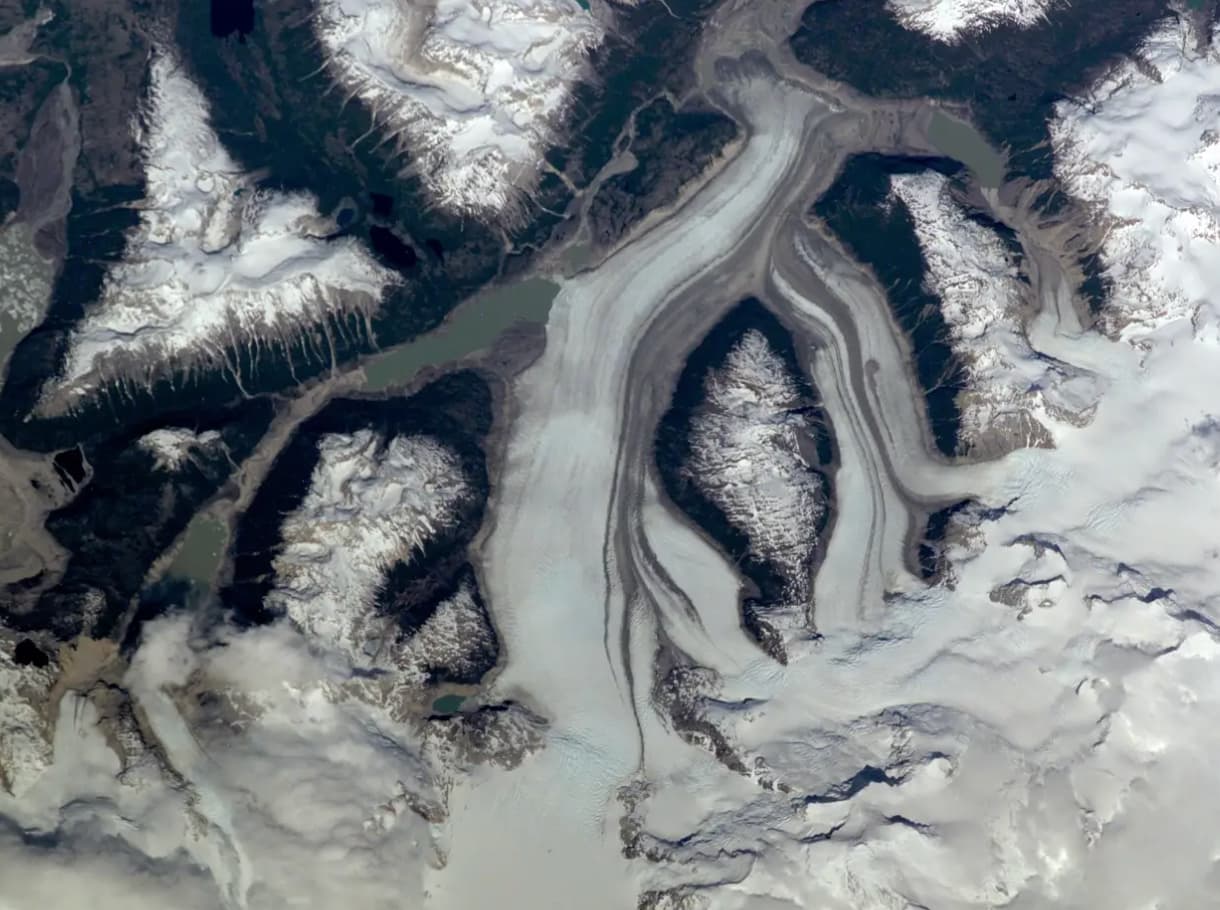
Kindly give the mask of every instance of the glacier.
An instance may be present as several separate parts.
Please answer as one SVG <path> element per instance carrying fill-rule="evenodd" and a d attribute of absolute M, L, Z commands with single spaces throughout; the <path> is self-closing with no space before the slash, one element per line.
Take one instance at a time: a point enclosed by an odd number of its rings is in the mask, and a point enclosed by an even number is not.
<path fill-rule="evenodd" d="M 955 352 L 968 367 L 961 453 L 934 451 L 909 349 L 880 283 L 808 211 L 849 154 L 928 155 L 924 103 L 860 97 L 772 58 L 728 61 L 712 52 L 738 48 L 743 3 L 709 40 L 716 100 L 744 126 L 741 144 L 688 197 L 595 263 L 561 280 L 541 353 L 505 382 L 503 433 L 488 441 L 488 519 L 468 548 L 477 572 L 453 585 L 413 635 L 383 648 L 368 611 L 388 562 L 413 558 L 471 494 L 440 438 L 362 431 L 324 435 L 299 506 L 285 514 L 268 597 L 286 615 L 245 628 L 208 609 L 149 620 L 132 652 L 65 675 L 65 650 L 44 669 L 17 666 L 7 639 L 0 643 L 0 901 L 239 910 L 338 906 L 456 910 L 485 905 L 657 910 L 1206 907 L 1214 903 L 1220 805 L 1213 786 L 1220 698 L 1220 553 L 1211 532 L 1220 508 L 1220 341 L 1213 302 L 1220 175 L 1214 155 L 1216 52 L 1188 21 L 1161 24 L 1135 61 L 1119 61 L 1090 92 L 1058 102 L 1051 127 L 1058 178 L 1098 223 L 1108 296 L 1090 323 L 1079 284 L 1076 239 L 1020 221 L 1025 185 L 972 193 L 933 171 L 894 176 L 889 204 L 906 207 Z M 817 532 L 823 491 L 795 439 L 794 374 L 762 334 L 746 332 L 703 386 L 707 405 L 692 422 L 691 481 L 749 529 L 750 547 L 787 568 L 794 616 L 784 662 L 758 648 L 741 626 L 742 568 L 664 494 L 653 455 L 658 425 L 688 353 L 748 293 L 780 315 L 835 436 L 833 526 Z M 418 698 L 433 654 L 454 665 L 489 634 L 504 640 L 504 656 L 459 712 L 433 712 Z M 959 502 L 942 542 L 944 571 L 925 579 L 911 554 L 928 514 Z M 162 427 L 140 443 L 172 462 L 204 441 L 181 427 Z M 815 575 L 801 576 L 810 548 L 825 548 Z M 481 590 L 496 627 L 482 621 Z"/>

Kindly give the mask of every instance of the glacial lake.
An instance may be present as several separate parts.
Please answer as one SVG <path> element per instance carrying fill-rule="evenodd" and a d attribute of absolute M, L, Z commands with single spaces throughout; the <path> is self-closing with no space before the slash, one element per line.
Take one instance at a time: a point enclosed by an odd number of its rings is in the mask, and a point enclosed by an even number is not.
<path fill-rule="evenodd" d="M 178 551 L 164 573 L 166 577 L 188 579 L 204 587 L 210 587 L 219 568 L 228 538 L 228 530 L 223 522 L 207 513 L 201 513 L 192 520 L 183 535 Z"/>
<path fill-rule="evenodd" d="M 447 694 L 436 699 L 432 705 L 432 711 L 436 714 L 451 714 L 460 710 L 467 696 L 455 694 Z"/>
<path fill-rule="evenodd" d="M 375 392 L 408 382 L 423 368 L 450 362 L 490 346 L 505 330 L 518 323 L 546 323 L 552 303 L 560 288 L 558 284 L 543 278 L 533 278 L 495 289 L 477 297 L 456 309 L 442 326 L 430 333 L 369 360 L 364 364 L 365 390 Z"/>
<path fill-rule="evenodd" d="M 966 165 L 984 187 L 992 188 L 1001 185 L 1006 173 L 1005 158 L 991 147 L 983 136 L 970 124 L 947 115 L 942 111 L 938 110 L 933 112 L 928 129 L 928 138 L 933 145 L 944 154 Z"/>

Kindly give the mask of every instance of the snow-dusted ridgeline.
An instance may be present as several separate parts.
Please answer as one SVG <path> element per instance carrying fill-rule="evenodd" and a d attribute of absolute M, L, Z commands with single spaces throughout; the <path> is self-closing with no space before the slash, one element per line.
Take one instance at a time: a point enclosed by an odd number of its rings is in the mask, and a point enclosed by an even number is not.
<path fill-rule="evenodd" d="M 476 676 L 490 660 L 494 661 L 497 645 L 495 635 L 482 608 L 476 600 L 477 594 L 472 581 L 464 578 L 453 593 L 440 602 L 425 622 L 408 638 L 394 642 L 387 657 L 399 671 L 402 684 L 420 689 L 428 680 L 431 668 L 439 668 L 464 677 Z"/>
<path fill-rule="evenodd" d="M 213 430 L 198 432 L 178 427 L 166 427 L 152 431 L 139 439 L 137 444 L 153 456 L 156 467 L 166 471 L 176 471 L 184 465 L 200 450 L 208 450 L 215 446 L 224 445 L 220 432 Z"/>
<path fill-rule="evenodd" d="M 1041 20 L 1054 5 L 1069 0 L 888 0 L 887 6 L 893 16 L 905 27 L 946 43 L 955 43 L 967 34 L 986 31 L 1001 25 L 1010 24 L 1020 27 L 1029 27 Z"/>
<path fill-rule="evenodd" d="M 768 605 L 768 617 L 782 616 L 792 628 L 804 628 L 809 620 L 811 592 L 811 559 L 817 544 L 817 526 L 826 510 L 827 490 L 801 450 L 801 436 L 809 434 L 806 417 L 795 411 L 803 405 L 803 396 L 787 365 L 758 330 L 748 330 L 733 347 L 720 368 L 712 370 L 705 381 L 705 401 L 690 423 L 691 458 L 685 470 L 705 496 L 722 510 L 732 524 L 747 535 L 752 556 L 775 567 L 784 577 L 786 603 Z"/>
<path fill-rule="evenodd" d="M 308 492 L 298 508 L 285 518 L 280 531 L 282 546 L 272 565 L 276 582 L 266 601 L 271 608 L 284 611 L 311 640 L 336 649 L 356 665 L 382 664 L 387 656 L 379 653 L 395 641 L 396 623 L 375 611 L 374 597 L 393 563 L 412 560 L 425 545 L 476 494 L 455 453 L 433 437 L 397 435 L 387 439 L 370 429 L 353 433 L 327 435 L 318 442 L 319 459 L 310 480 Z"/>
<path fill-rule="evenodd" d="M 147 193 L 138 224 L 128 235 L 124 259 L 108 271 L 100 296 L 71 334 L 63 371 L 44 386 L 39 408 L 57 414 L 110 382 L 139 383 L 153 376 L 188 370 L 197 365 L 230 367 L 230 350 L 268 347 L 286 350 L 289 341 L 331 316 L 371 313 L 397 276 L 377 263 L 353 238 L 325 240 L 330 228 L 317 212 L 315 199 L 306 193 L 286 194 L 257 189 L 226 152 L 212 128 L 206 99 L 169 52 L 158 52 L 151 64 L 149 97 L 135 125 L 146 159 Z"/>
<path fill-rule="evenodd" d="M 1060 102 L 1050 130 L 1056 147 L 1056 172 L 1074 194 L 1092 204 L 1108 227 L 1102 255 L 1115 292 L 1102 321 L 1109 332 L 1133 338 L 1176 320 L 1193 319 L 1198 332 L 1220 332 L 1216 290 L 1220 287 L 1220 52 L 1216 45 L 1217 35 L 1199 36 L 1183 21 L 1163 25 L 1141 48 L 1138 61 L 1125 61 L 1081 100 Z"/>
<path fill-rule="evenodd" d="M 950 180 L 939 172 L 929 170 L 891 176 L 891 192 L 910 212 L 927 267 L 928 288 L 939 297 L 951 347 L 964 366 L 970 387 L 956 399 L 960 412 L 959 445 L 982 454 L 1027 445 L 1051 445 L 1054 439 L 1048 428 L 1048 414 L 1075 420 L 1082 419 L 1057 388 L 1074 373 L 1065 365 L 1035 354 L 1028 341 L 1025 324 L 1031 315 L 1014 256 L 996 232 L 969 218 L 952 194 Z"/>
<path fill-rule="evenodd" d="M 400 0 L 318 0 L 317 32 L 337 79 L 346 92 L 354 92 L 375 112 L 381 133 L 390 135 L 408 155 L 439 206 L 456 212 L 512 220 L 522 199 L 535 186 L 547 146 L 564 138 L 556 132 L 577 80 L 589 76 L 584 55 L 602 39 L 601 23 L 573 0 L 438 0 L 432 3 L 411 3 Z"/>
<path fill-rule="evenodd" d="M 872 556 L 906 513 L 869 506 L 867 488 L 840 500 L 836 539 L 855 525 L 850 564 L 875 574 L 876 608 L 835 626 L 784 666 L 733 642 L 734 622 L 695 628 L 676 606 L 663 618 L 665 635 L 710 668 L 700 709 L 751 773 L 736 773 L 620 694 L 618 666 L 630 665 L 643 692 L 660 621 L 632 611 L 633 660 L 606 663 L 606 607 L 628 614 L 627 596 L 609 589 L 600 519 L 607 509 L 632 344 L 604 345 L 644 329 L 651 306 L 691 269 L 741 237 L 756 208 L 749 194 L 783 185 L 802 134 L 791 119 L 767 122 L 685 221 L 660 226 L 651 244 L 628 246 L 609 269 L 582 272 L 560 295 L 546 353 L 518 385 L 523 417 L 511 433 L 498 522 L 487 550 L 489 590 L 501 593 L 511 660 L 497 686 L 531 695 L 553 722 L 547 749 L 509 774 L 479 774 L 452 784 L 450 817 L 438 825 L 442 786 L 393 718 L 364 701 L 337 697 L 350 683 L 350 662 L 325 658 L 287 621 L 228 637 L 205 655 L 192 652 L 187 623 L 152 623 L 126 680 L 174 765 L 185 771 L 195 826 L 184 831 L 181 790 L 120 788 L 85 698 L 70 694 L 57 731 L 56 763 L 19 807 L 0 799 L 4 815 L 53 831 L 69 806 L 59 845 L 73 849 L 71 874 L 19 840 L 0 856 L 4 889 L 30 905 L 55 905 L 31 883 L 53 878 L 59 903 L 142 906 L 111 895 L 175 887 L 174 907 L 216 909 L 214 878 L 232 907 L 353 905 L 379 910 L 417 904 L 459 910 L 496 900 L 600 910 L 812 908 L 1207 908 L 1215 902 L 1220 691 L 1220 563 L 1215 552 L 1220 510 L 1220 346 L 1207 300 L 1161 312 L 1151 278 L 1169 282 L 1169 266 L 1124 272 L 1121 247 L 1108 250 L 1117 313 L 1127 312 L 1119 340 L 1054 322 L 1053 306 L 1029 332 L 1031 348 L 1088 373 L 1098 404 L 1090 422 L 1057 421 L 1054 448 L 1025 448 L 989 465 L 931 463 L 875 402 L 887 383 L 825 383 L 850 371 L 836 363 L 882 350 L 866 336 L 888 332 L 881 298 L 845 308 L 863 342 L 849 349 L 829 324 L 815 371 L 839 439 L 856 437 L 842 467 L 916 492 L 962 488 L 990 505 L 967 513 L 947 547 L 951 580 L 929 586 Z M 657 558 L 705 615 L 709 601 L 729 607 L 736 578 L 708 543 L 682 529 L 648 534 Z M 1166 140 L 1165 181 L 1191 172 L 1191 156 Z M 1214 208 L 1207 182 L 1174 201 L 1182 212 Z M 1176 262 L 1184 287 L 1203 280 L 1211 258 Z M 1106 208 L 1139 199 L 1144 187 L 1117 181 Z M 1139 116 L 1107 122 L 1108 142 L 1143 128 Z M 166 861 L 133 868 L 114 840 Z M 882 426 L 847 430 L 848 419 L 871 408 Z M 216 693 L 233 714 L 200 718 Z M 174 850 L 211 874 L 201 887 Z M 848 281 L 824 269 L 825 289 L 838 295 Z M 182 704 L 189 725 L 167 695 L 193 684 Z M 640 852 L 628 861 L 618 851 L 624 834 Z"/>

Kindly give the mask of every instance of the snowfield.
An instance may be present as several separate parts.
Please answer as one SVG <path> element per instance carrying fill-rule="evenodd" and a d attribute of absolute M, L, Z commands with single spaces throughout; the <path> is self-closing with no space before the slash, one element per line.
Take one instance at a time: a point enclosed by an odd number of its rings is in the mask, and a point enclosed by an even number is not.
<path fill-rule="evenodd" d="M 286 348 L 300 334 L 336 315 L 369 313 L 398 277 L 375 262 L 352 238 L 326 240 L 331 228 L 316 210 L 316 200 L 304 193 L 286 194 L 259 189 L 235 165 L 210 126 L 206 100 L 170 54 L 158 52 L 151 64 L 149 98 L 142 118 L 134 125 L 147 159 L 147 199 L 141 210 L 140 222 L 129 234 L 123 261 L 109 270 L 99 297 L 72 332 L 62 372 L 44 386 L 39 408 L 58 414 L 110 383 L 139 384 L 154 376 L 184 372 L 201 365 L 233 370 L 232 349 Z"/>
<path fill-rule="evenodd" d="M 151 619 L 128 661 L 109 655 L 109 675 L 78 685 L 58 667 L 18 667 L 6 639 L 0 661 L 0 905 L 200 910 L 562 908 L 589 910 L 1190 910 L 1215 906 L 1220 838 L 1220 474 L 1219 165 L 1214 153 L 1220 61 L 1177 25 L 1155 34 L 1140 65 L 1121 66 L 1082 103 L 1062 102 L 1052 129 L 1060 174 L 1109 227 L 1102 258 L 1114 291 L 1096 325 L 1081 328 L 1071 264 L 1036 228 L 1022 234 L 1021 258 L 970 215 L 942 177 L 924 173 L 894 179 L 892 202 L 908 208 L 956 350 L 968 367 L 967 433 L 1019 436 L 985 456 L 945 459 L 933 450 L 907 352 L 882 287 L 806 214 L 811 174 L 854 138 L 909 153 L 894 107 L 864 116 L 756 65 L 718 67 L 722 100 L 749 125 L 737 154 L 671 217 L 564 282 L 548 318 L 546 348 L 512 382 L 501 460 L 490 465 L 490 520 L 470 550 L 480 588 L 462 581 L 410 640 L 389 642 L 369 610 L 386 565 L 414 555 L 472 494 L 455 454 L 431 436 L 326 435 L 301 505 L 285 518 L 270 598 L 287 616 L 243 629 L 206 610 Z M 679 359 L 746 290 L 783 314 L 835 437 L 836 472 L 824 482 L 810 478 L 789 409 L 798 385 L 762 334 L 748 331 L 707 381 L 708 404 L 693 420 L 693 477 L 749 534 L 750 547 L 792 572 L 793 605 L 815 600 L 816 630 L 793 641 L 783 665 L 751 641 L 737 608 L 742 572 L 657 491 L 654 444 Z M 402 710 L 392 685 L 417 686 L 434 655 L 456 664 L 493 633 L 504 643 L 502 662 L 458 713 Z M 965 500 L 942 540 L 944 572 L 924 579 L 910 554 L 928 512 Z M 820 507 L 832 495 L 835 513 L 815 578 L 800 585 Z M 171 461 L 203 440 L 169 429 L 146 445 Z"/>
<path fill-rule="evenodd" d="M 1079 422 L 1040 412 L 1056 447 L 1015 450 L 987 472 L 971 472 L 970 487 L 984 505 L 959 513 L 947 536 L 948 578 L 930 587 L 910 578 L 891 578 L 885 608 L 852 628 L 832 628 L 817 647 L 785 667 L 715 661 L 703 691 L 702 717 L 722 734 L 751 773 L 736 776 L 712 756 L 648 783 L 647 797 L 631 807 L 640 849 L 657 860 L 648 884 L 666 907 L 758 908 L 1201 907 L 1211 904 L 1220 838 L 1211 767 L 1220 740 L 1210 719 L 1220 707 L 1220 559 L 1211 530 L 1220 506 L 1220 434 L 1214 390 L 1220 380 L 1220 338 L 1214 330 L 1215 216 L 1220 174 L 1210 163 L 1216 57 L 1196 55 L 1176 28 L 1149 42 L 1150 69 L 1123 68 L 1095 92 L 1090 110 L 1064 103 L 1054 129 L 1063 173 L 1115 220 L 1105 255 L 1116 289 L 1099 331 L 1080 332 L 1040 319 L 1020 338 L 996 304 L 1005 300 L 1002 262 L 962 225 L 931 178 L 916 177 L 894 187 L 914 215 L 936 287 L 962 351 L 994 346 L 1020 375 L 1050 357 L 1089 382 L 1099 400 L 1090 420 Z M 972 371 L 972 381 L 1002 402 L 1016 388 L 1007 369 Z M 834 533 L 858 526 L 856 499 L 838 494 L 844 511 Z M 688 547 L 661 556 L 675 574 L 691 559 Z M 1064 380 L 1051 373 L 1037 380 L 1046 395 Z M 951 464 L 939 470 L 945 483 L 966 469 Z"/>
<path fill-rule="evenodd" d="M 589 75 L 584 64 L 586 52 L 601 41 L 601 24 L 573 0 L 438 0 L 432 4 L 402 0 L 319 0 L 317 31 L 339 83 L 356 94 L 375 112 L 382 134 L 400 141 L 438 205 L 460 213 L 511 219 L 534 186 L 548 146 L 564 139 L 557 131 L 577 80 Z"/>
<path fill-rule="evenodd" d="M 887 6 L 896 19 L 906 28 L 923 33 L 941 42 L 954 43 L 967 34 L 975 33 L 1009 23 L 1022 27 L 1028 27 L 1045 17 L 1048 10 L 1055 4 L 1067 0 L 888 0 Z"/>

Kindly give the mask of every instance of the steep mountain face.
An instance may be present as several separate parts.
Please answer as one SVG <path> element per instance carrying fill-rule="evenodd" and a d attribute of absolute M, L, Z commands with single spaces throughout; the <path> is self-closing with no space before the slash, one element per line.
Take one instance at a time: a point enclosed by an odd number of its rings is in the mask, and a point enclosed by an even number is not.
<path fill-rule="evenodd" d="M 671 405 L 659 428 L 656 455 L 668 495 L 739 563 L 755 591 L 743 596 L 742 622 L 768 653 L 784 660 L 786 639 L 810 635 L 812 628 L 812 575 L 831 512 L 832 494 L 827 471 L 834 466 L 829 427 L 796 357 L 791 336 L 758 300 L 747 300 L 734 309 L 690 355 Z"/>
<path fill-rule="evenodd" d="M 964 384 L 955 401 L 959 416 L 957 451 L 977 457 L 999 455 L 1013 447 L 1054 445 L 1047 418 L 1074 423 L 1085 421 L 1092 402 L 1088 374 L 1033 350 L 1028 339 L 1029 324 L 1035 313 L 1028 296 L 1028 280 L 1022 273 L 1019 258 L 994 227 L 970 216 L 967 208 L 955 198 L 950 180 L 934 169 L 921 172 L 893 174 L 890 179 L 893 198 L 907 208 L 925 263 L 927 288 L 937 299 L 950 349 L 963 370 Z"/>
<path fill-rule="evenodd" d="M 935 98 L 968 110 L 972 120 L 996 147 L 1009 149 L 1009 175 L 1041 180 L 1052 176 L 1054 161 L 1048 130 L 1056 101 L 1086 90 L 1114 60 L 1136 52 L 1149 33 L 1170 10 L 1165 0 L 1116 0 L 1107 4 L 1071 2 L 1012 2 L 1001 4 L 989 2 L 896 2 L 892 0 L 824 0 L 808 5 L 790 42 L 798 59 L 815 70 L 876 97 Z M 875 66 L 877 59 L 887 59 L 889 66 Z"/>
<path fill-rule="evenodd" d="M 446 529 L 468 522 L 470 513 L 481 509 L 480 477 L 471 475 L 459 454 L 435 437 L 427 435 L 380 436 L 373 430 L 361 429 L 349 434 L 329 433 L 317 441 L 318 457 L 304 499 L 282 522 L 271 570 L 274 580 L 262 608 L 290 619 L 311 641 L 340 652 L 354 667 L 393 674 L 391 689 L 417 698 L 427 685 L 443 680 L 477 683 L 499 656 L 496 636 L 480 599 L 477 580 L 468 568 L 458 572 L 431 604 L 415 603 L 398 615 L 386 610 L 384 594 L 393 567 L 416 567 Z"/>

